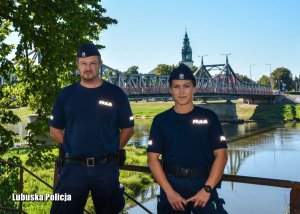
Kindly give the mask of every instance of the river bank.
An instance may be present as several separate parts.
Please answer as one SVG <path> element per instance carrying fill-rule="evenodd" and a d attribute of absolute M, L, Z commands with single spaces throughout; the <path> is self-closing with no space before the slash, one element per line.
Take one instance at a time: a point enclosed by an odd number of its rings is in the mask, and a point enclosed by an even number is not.
<path fill-rule="evenodd" d="M 299 162 L 299 153 L 300 149 L 299 136 L 300 123 L 281 123 L 277 124 L 269 123 L 244 123 L 242 124 L 222 124 L 223 129 L 230 140 L 228 151 L 228 161 L 225 170 L 225 174 L 255 177 L 274 179 L 279 179 L 295 181 L 299 181 L 299 167 L 295 166 L 287 167 L 294 163 Z M 255 213 L 261 214 L 266 213 L 283 214 L 287 214 L 289 209 L 290 189 L 286 188 L 281 188 L 234 182 L 223 182 L 222 187 L 219 191 L 220 196 L 226 200 L 225 209 L 232 214 L 237 214 L 242 213 L 246 214 Z M 153 192 L 154 186 L 146 191 L 137 198 L 140 202 L 154 213 L 156 213 L 156 194 L 158 194 L 158 189 Z M 139 142 L 144 140 L 146 144 L 146 136 L 142 133 L 148 133 L 150 127 L 148 125 L 147 120 L 137 120 L 138 131 L 134 141 Z M 145 213 L 141 208 L 135 207 L 128 210 L 128 214 Z"/>
<path fill-rule="evenodd" d="M 278 122 L 285 121 L 283 122 L 296 121 L 300 121 L 300 105 L 298 104 L 247 104 L 242 103 L 242 101 L 238 100 L 233 102 L 235 106 L 236 110 L 236 114 L 239 121 L 257 121 Z M 174 102 L 131 102 L 132 110 L 135 118 L 152 118 L 159 113 L 166 110 L 174 105 Z M 201 102 L 195 102 L 195 105 L 200 104 L 204 106 L 206 105 Z M 226 101 L 212 102 L 213 103 L 218 103 L 222 104 Z"/>
<path fill-rule="evenodd" d="M 237 174 L 241 165 L 242 167 L 249 157 L 255 157 L 261 152 L 256 148 L 267 147 L 269 148 L 265 151 L 273 151 L 272 145 L 277 145 L 279 143 L 271 143 L 278 138 L 278 134 L 271 136 L 267 133 L 272 133 L 274 129 L 272 123 L 265 124 L 265 123 L 260 124 L 250 123 L 238 124 L 222 124 L 224 131 L 230 142 L 228 152 L 229 150 L 229 163 L 234 163 L 238 161 L 236 166 L 232 165 L 228 166 L 229 171 L 225 172 L 229 174 Z M 149 131 L 152 121 L 151 119 L 137 119 L 136 121 L 135 134 L 126 149 L 128 153 L 126 164 L 146 166 L 146 153 L 145 146 L 147 142 Z M 141 198 L 141 200 L 145 197 L 142 195 L 137 196 L 138 192 L 145 192 L 147 195 L 147 188 L 153 181 L 148 174 L 125 171 L 121 171 L 121 181 L 130 195 L 136 196 L 137 199 Z M 26 192 L 38 192 L 42 194 L 49 192 L 50 190 L 34 181 L 25 173 L 25 188 Z M 50 183 L 53 183 L 53 168 L 50 163 L 49 166 L 43 169 L 36 167 L 31 169 L 46 180 Z M 25 203 L 26 210 L 32 213 L 40 213 L 49 209 L 50 204 L 44 203 L 39 206 L 35 203 Z M 233 190 L 231 190 L 232 183 L 224 183 L 225 186 L 223 194 L 227 198 L 235 197 L 231 195 L 226 195 Z M 26 150 L 11 151 L 17 154 L 22 160 L 24 163 L 27 156 Z M 242 191 L 240 189 L 246 187 L 240 187 L 239 184 L 234 184 L 236 191 L 236 186 L 238 186 L 239 192 L 251 192 L 251 188 L 247 188 Z M 127 208 L 133 207 L 135 205 L 128 199 L 126 203 Z M 256 171 L 252 168 L 241 174 L 242 175 L 247 172 L 249 176 Z M 90 199 L 86 208 L 89 210 L 93 210 L 93 206 Z M 269 177 L 268 175 L 256 173 L 256 177 Z M 230 210 L 235 210 L 238 208 L 231 208 L 231 201 L 232 200 L 228 200 Z M 56 156 L 57 154 L 57 148 L 52 152 Z M 280 130 L 280 139 L 284 136 Z M 156 201 L 154 199 L 152 207 L 156 205 Z M 127 212 L 130 213 L 145 213 L 143 212 Z M 142 148 L 140 148 L 139 144 L 143 144 Z M 244 199 L 250 196 L 244 195 Z M 279 203 L 282 199 L 276 199 Z M 288 124 L 281 124 L 282 126 L 286 126 Z M 283 138 L 284 143 L 286 138 Z M 293 176 L 291 178 L 296 180 Z"/>
<path fill-rule="evenodd" d="M 241 100 L 237 100 L 232 102 L 235 106 L 236 114 L 239 121 L 256 121 L 279 122 L 283 122 L 300 121 L 300 104 L 244 104 Z M 148 119 L 152 118 L 158 114 L 174 106 L 174 101 L 162 102 L 140 102 L 130 102 L 131 107 L 135 118 L 140 119 Z M 27 116 L 34 114 L 34 112 L 30 110 L 26 107 L 12 110 L 14 113 L 21 117 L 23 123 Z M 223 104 L 227 101 L 218 101 L 210 102 L 208 104 Z M 200 104 L 204 106 L 203 102 L 197 101 L 195 103 L 196 105 Z M 220 105 L 220 109 L 222 106 Z"/>

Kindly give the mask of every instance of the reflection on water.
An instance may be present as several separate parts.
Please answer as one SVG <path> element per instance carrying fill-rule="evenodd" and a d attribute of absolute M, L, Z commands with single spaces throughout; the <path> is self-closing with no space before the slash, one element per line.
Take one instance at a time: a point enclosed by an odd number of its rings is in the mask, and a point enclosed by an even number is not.
<path fill-rule="evenodd" d="M 250 122 L 252 123 L 238 124 L 232 124 L 228 123 L 222 124 L 223 130 L 225 135 L 229 140 L 234 138 L 246 135 L 255 131 L 263 128 L 272 126 L 272 124 L 268 123 L 258 123 Z M 148 138 L 151 125 L 152 121 L 152 119 L 135 119 L 135 131 L 134 136 L 130 139 L 129 144 L 130 145 L 143 146 L 147 146 Z M 23 140 L 25 136 L 27 136 L 28 132 L 25 129 L 27 122 L 19 122 L 18 124 L 14 125 L 8 125 L 8 128 L 18 134 L 21 138 Z"/>
<path fill-rule="evenodd" d="M 300 157 L 300 135 L 299 137 L 300 124 L 289 124 L 267 133 L 265 133 L 242 140 L 230 145 L 228 152 L 233 153 L 232 157 L 233 159 L 240 155 L 245 151 L 251 154 L 241 160 L 239 164 L 235 164 L 238 166 L 236 174 L 247 176 L 260 177 L 296 181 L 300 181 L 300 169 L 299 165 Z M 275 213 L 282 214 L 286 209 L 286 205 L 288 207 L 290 190 L 283 188 L 277 188 L 264 186 L 244 184 L 224 182 L 220 192 L 227 200 L 226 206 L 231 213 Z M 229 173 L 230 169 L 229 162 L 226 167 L 226 173 Z M 232 159 L 231 162 L 235 163 Z"/>
<path fill-rule="evenodd" d="M 244 136 L 248 134 L 252 133 L 256 131 L 270 127 L 270 128 L 274 126 L 274 124 L 268 123 L 258 123 L 252 122 L 250 123 L 238 124 L 226 123 L 222 124 L 222 127 L 225 135 L 227 139 L 232 140 L 238 137 Z M 130 139 L 129 144 L 130 145 L 143 146 L 147 146 L 148 138 L 151 125 L 152 121 L 152 119 L 135 119 L 135 131 L 134 136 Z"/>
<path fill-rule="evenodd" d="M 135 119 L 134 135 L 133 136 L 130 140 L 128 144 L 128 145 L 143 146 L 147 146 L 148 138 L 151 125 L 152 121 L 152 119 Z"/>
<path fill-rule="evenodd" d="M 227 174 L 269 178 L 296 181 L 300 181 L 300 168 L 298 163 L 300 162 L 300 123 L 282 125 L 278 124 L 267 132 L 258 132 L 271 126 L 271 124 L 261 123 L 246 123 L 244 124 L 222 124 L 226 138 L 230 140 L 228 151 L 228 162 L 225 168 L 225 173 Z M 237 183 L 229 182 L 223 182 L 222 187 L 219 191 L 220 196 L 224 198 L 226 202 L 225 208 L 231 214 L 240 214 L 238 213 L 248 214 L 252 213 L 261 214 L 266 213 L 283 214 L 288 204 L 290 191 L 289 189 Z M 138 146 L 147 146 L 149 131 L 152 122 L 151 118 L 150 119 L 136 120 L 135 133 L 129 143 Z M 156 213 L 156 195 L 158 191 L 157 185 L 155 185 L 144 191 L 136 198 L 140 201 L 144 202 L 143 204 L 154 213 Z M 25 129 L 26 124 L 20 123 L 9 128 L 24 137 L 27 133 Z M 145 213 L 140 207 L 135 207 L 128 210 L 128 214 Z M 247 136 L 252 133 L 256 134 L 246 138 L 242 136 Z M 236 141 L 237 136 L 242 138 Z"/>
<path fill-rule="evenodd" d="M 300 181 L 300 169 L 299 164 L 294 164 L 300 162 L 300 124 L 289 124 L 283 125 L 277 124 L 274 128 L 262 133 L 258 131 L 264 129 L 272 124 L 254 123 L 249 123 L 245 124 L 222 124 L 226 137 L 230 139 L 235 139 L 236 135 L 241 137 L 253 133 L 259 133 L 252 136 L 235 141 L 229 144 L 228 153 L 228 162 L 225 169 L 226 174 L 249 176 L 267 178 Z M 222 187 L 219 191 L 220 196 L 224 198 L 226 202 L 225 208 L 231 214 L 248 214 L 252 213 L 261 214 L 267 213 L 282 214 L 287 210 L 289 199 L 290 189 L 272 187 L 257 185 L 245 184 L 229 182 L 223 182 Z M 159 191 L 154 194 L 150 194 L 146 191 L 139 196 L 139 200 L 144 201 L 143 205 L 156 214 L 156 195 Z M 137 125 L 142 124 L 142 130 L 146 135 L 142 135 L 140 139 L 134 139 L 133 143 L 141 140 L 145 146 L 150 127 L 142 121 L 136 121 Z M 142 213 L 146 213 L 138 206 L 128 210 L 128 214 Z M 140 130 L 139 126 L 137 129 Z"/>
<path fill-rule="evenodd" d="M 241 165 L 242 165 L 243 161 L 247 159 L 250 155 L 255 155 L 255 150 L 252 149 L 256 147 L 260 147 L 263 145 L 267 145 L 271 146 L 274 145 L 274 137 L 273 135 L 265 134 L 260 134 L 262 135 L 249 137 L 248 139 L 239 140 L 229 144 L 228 153 L 228 162 L 226 166 L 225 171 L 226 174 L 237 175 Z"/>
<path fill-rule="evenodd" d="M 138 201 L 143 204 L 149 203 L 150 201 L 152 208 L 149 208 L 149 206 L 146 206 L 147 208 L 152 210 L 156 205 L 155 203 L 156 201 L 157 195 L 159 192 L 159 185 L 157 184 L 153 184 L 147 189 L 140 190 L 142 191 L 140 193 L 135 199 Z M 142 208 L 136 206 L 136 204 L 129 200 L 126 202 L 126 206 L 125 209 L 130 211 L 128 212 L 131 213 L 142 213 L 146 211 L 142 211 L 141 212 Z M 134 211 L 137 210 L 137 212 Z"/>

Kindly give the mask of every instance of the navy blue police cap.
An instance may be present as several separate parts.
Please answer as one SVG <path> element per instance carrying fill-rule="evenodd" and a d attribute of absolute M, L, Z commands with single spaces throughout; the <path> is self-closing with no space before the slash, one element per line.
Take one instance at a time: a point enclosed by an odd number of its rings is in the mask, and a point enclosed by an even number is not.
<path fill-rule="evenodd" d="M 169 77 L 169 84 L 171 85 L 172 80 L 192 80 L 194 82 L 196 81 L 191 69 L 187 66 L 185 64 L 181 63 L 179 66 L 173 69 Z"/>
<path fill-rule="evenodd" d="M 91 56 L 100 56 L 100 54 L 97 47 L 94 44 L 90 43 L 84 43 L 86 44 L 82 44 L 79 49 L 77 53 L 77 57 L 83 58 Z"/>

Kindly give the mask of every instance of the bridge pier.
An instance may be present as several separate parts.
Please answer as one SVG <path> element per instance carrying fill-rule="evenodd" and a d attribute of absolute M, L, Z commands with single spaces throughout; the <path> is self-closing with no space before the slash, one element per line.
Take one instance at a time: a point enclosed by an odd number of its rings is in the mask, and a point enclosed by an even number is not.
<path fill-rule="evenodd" d="M 236 109 L 236 104 L 231 102 L 227 102 L 225 103 L 214 103 L 198 104 L 198 106 L 214 111 L 217 115 L 220 121 L 225 122 L 238 122 L 237 110 Z"/>
<path fill-rule="evenodd" d="M 274 103 L 274 99 L 273 98 L 267 99 L 263 99 L 247 98 L 243 98 L 243 103 L 248 104 L 272 104 Z"/>
<path fill-rule="evenodd" d="M 300 104 L 300 95 L 286 94 L 281 94 L 277 95 L 275 99 L 276 103 L 289 104 Z"/>

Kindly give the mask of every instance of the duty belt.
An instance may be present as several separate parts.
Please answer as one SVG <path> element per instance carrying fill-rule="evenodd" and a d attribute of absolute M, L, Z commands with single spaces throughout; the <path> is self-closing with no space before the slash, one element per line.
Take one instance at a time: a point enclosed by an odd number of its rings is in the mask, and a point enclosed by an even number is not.
<path fill-rule="evenodd" d="M 116 153 L 110 153 L 106 155 L 101 157 L 85 157 L 73 156 L 69 154 L 66 154 L 66 162 L 75 162 L 83 164 L 89 167 L 93 167 L 93 166 L 109 162 L 114 160 L 118 160 L 118 154 Z"/>
<path fill-rule="evenodd" d="M 163 168 L 165 173 L 168 174 L 174 175 L 179 177 L 196 178 L 208 178 L 210 171 L 208 167 L 206 168 L 189 168 L 183 167 L 176 165 L 169 164 L 167 163 L 163 163 Z"/>

